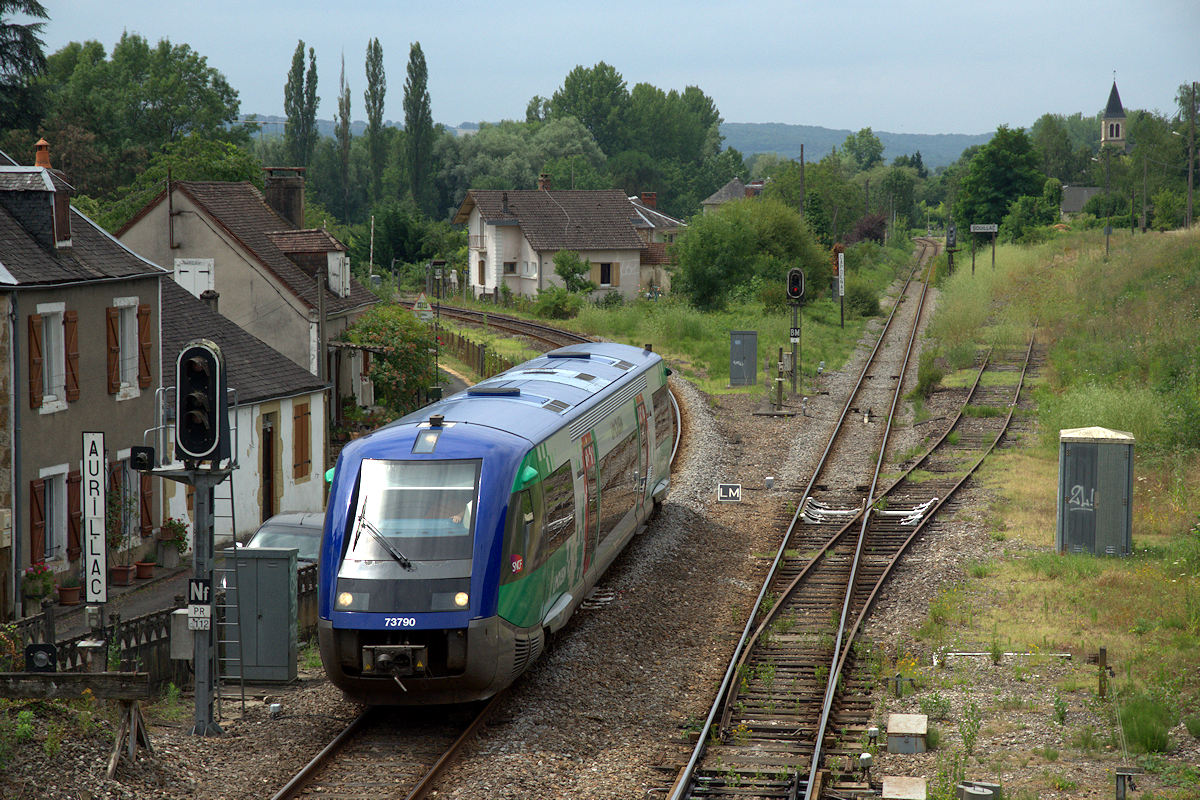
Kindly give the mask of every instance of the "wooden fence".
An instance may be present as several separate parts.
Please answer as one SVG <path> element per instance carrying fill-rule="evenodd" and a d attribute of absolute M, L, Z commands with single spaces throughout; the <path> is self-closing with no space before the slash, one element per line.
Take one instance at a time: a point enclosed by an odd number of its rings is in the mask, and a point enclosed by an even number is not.
<path fill-rule="evenodd" d="M 461 361 L 468 365 L 482 378 L 490 377 L 510 369 L 518 363 L 491 351 L 486 344 L 475 343 L 461 334 L 451 331 L 441 331 L 442 346 Z"/>

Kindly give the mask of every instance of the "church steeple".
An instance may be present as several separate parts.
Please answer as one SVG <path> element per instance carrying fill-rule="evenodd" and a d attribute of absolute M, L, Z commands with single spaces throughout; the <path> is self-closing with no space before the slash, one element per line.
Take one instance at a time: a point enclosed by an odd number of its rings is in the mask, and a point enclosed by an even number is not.
<path fill-rule="evenodd" d="M 1101 148 L 1111 146 L 1123 151 L 1125 147 L 1125 121 L 1126 117 L 1114 79 L 1107 105 L 1102 117 Z"/>

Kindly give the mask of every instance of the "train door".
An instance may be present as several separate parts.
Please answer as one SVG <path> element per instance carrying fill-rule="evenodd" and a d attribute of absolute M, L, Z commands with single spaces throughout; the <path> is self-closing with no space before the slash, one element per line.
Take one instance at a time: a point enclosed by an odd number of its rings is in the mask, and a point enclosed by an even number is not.
<path fill-rule="evenodd" d="M 583 523 L 584 551 L 583 570 L 586 575 L 594 556 L 598 537 L 599 509 L 599 492 L 597 472 L 596 446 L 593 434 L 590 430 L 581 440 L 584 486 L 584 506 Z"/>
<path fill-rule="evenodd" d="M 636 400 L 637 427 L 639 442 L 638 486 L 636 488 L 637 503 L 640 507 L 645 501 L 650 484 L 651 456 L 651 450 L 650 433 L 648 427 L 648 417 L 643 396 L 638 393 Z"/>

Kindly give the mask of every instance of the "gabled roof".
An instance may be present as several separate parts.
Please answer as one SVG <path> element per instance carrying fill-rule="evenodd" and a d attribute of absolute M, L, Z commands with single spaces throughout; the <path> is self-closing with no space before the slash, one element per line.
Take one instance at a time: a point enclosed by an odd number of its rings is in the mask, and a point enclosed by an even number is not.
<path fill-rule="evenodd" d="M 1114 80 L 1103 117 L 1104 119 L 1119 118 L 1125 118 L 1125 113 L 1119 95 L 1116 84 Z"/>
<path fill-rule="evenodd" d="M 197 338 L 206 338 L 219 345 L 225 361 L 228 386 L 237 390 L 239 403 L 251 403 L 309 393 L 324 389 L 327 385 L 289 359 L 208 306 L 172 280 L 162 281 L 162 333 L 163 385 L 170 388 L 175 385 L 175 366 L 180 352 L 187 343 Z"/>
<path fill-rule="evenodd" d="M 335 251 L 347 251 L 346 247 L 326 230 L 319 229 L 299 229 L 268 232 L 267 236 L 276 246 L 279 250 L 287 254 L 296 253 L 313 253 Z"/>
<path fill-rule="evenodd" d="M 670 264 L 670 258 L 667 249 L 668 245 L 664 242 L 652 242 L 647 245 L 647 249 L 642 252 L 640 263 L 644 265 L 666 265 Z"/>
<path fill-rule="evenodd" d="M 71 209 L 71 246 L 50 250 L 40 245 L 10 212 L 0 207 L 0 285 L 19 286 L 51 285 L 109 279 L 164 275 L 167 271 L 134 253 L 77 210 Z M 44 168 L 0 166 L 0 190 L 19 191 L 48 191 L 55 183 L 55 176 Z"/>
<path fill-rule="evenodd" d="M 715 204 L 719 204 L 746 197 L 746 188 L 744 183 L 739 178 L 735 177 L 707 198 L 702 201 L 702 205 Z"/>
<path fill-rule="evenodd" d="M 669 229 L 682 228 L 687 226 L 685 222 L 662 212 L 653 207 L 647 205 L 637 196 L 632 196 L 628 198 L 639 220 L 634 226 L 641 228 L 652 228 Z"/>
<path fill-rule="evenodd" d="M 296 230 L 269 206 L 258 189 L 248 182 L 180 181 L 172 184 L 175 189 L 185 195 L 201 208 L 222 228 L 256 258 L 300 299 L 311 308 L 317 308 L 316 282 L 281 250 L 271 238 L 271 233 Z M 337 314 L 377 303 L 377 298 L 356 280 L 351 278 L 349 295 L 343 298 L 325 287 L 325 306 L 327 313 Z M 122 227 L 117 235 L 121 236 L 154 207 L 165 200 L 164 191 Z"/>
<path fill-rule="evenodd" d="M 523 234 L 535 251 L 575 250 L 641 250 L 646 246 L 634 227 L 641 220 L 633 211 L 624 192 L 616 190 L 469 190 L 454 219 L 454 223 L 466 223 L 473 208 L 477 207 L 486 224 L 519 225 Z"/>

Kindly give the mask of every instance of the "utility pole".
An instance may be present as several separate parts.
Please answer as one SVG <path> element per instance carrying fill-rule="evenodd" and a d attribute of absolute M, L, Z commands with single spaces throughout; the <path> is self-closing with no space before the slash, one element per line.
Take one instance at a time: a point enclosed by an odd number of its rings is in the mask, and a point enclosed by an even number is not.
<path fill-rule="evenodd" d="M 805 167 L 804 144 L 802 143 L 800 147 L 800 165 L 801 169 L 800 176 L 800 201 L 799 208 L 801 217 L 805 217 Z"/>
<path fill-rule="evenodd" d="M 1189 136 L 1188 159 L 1188 193 L 1186 211 L 1186 227 L 1191 228 L 1193 221 L 1193 195 L 1195 156 L 1195 133 L 1196 99 L 1197 82 L 1193 81 L 1191 87 L 1189 110 Z"/>

